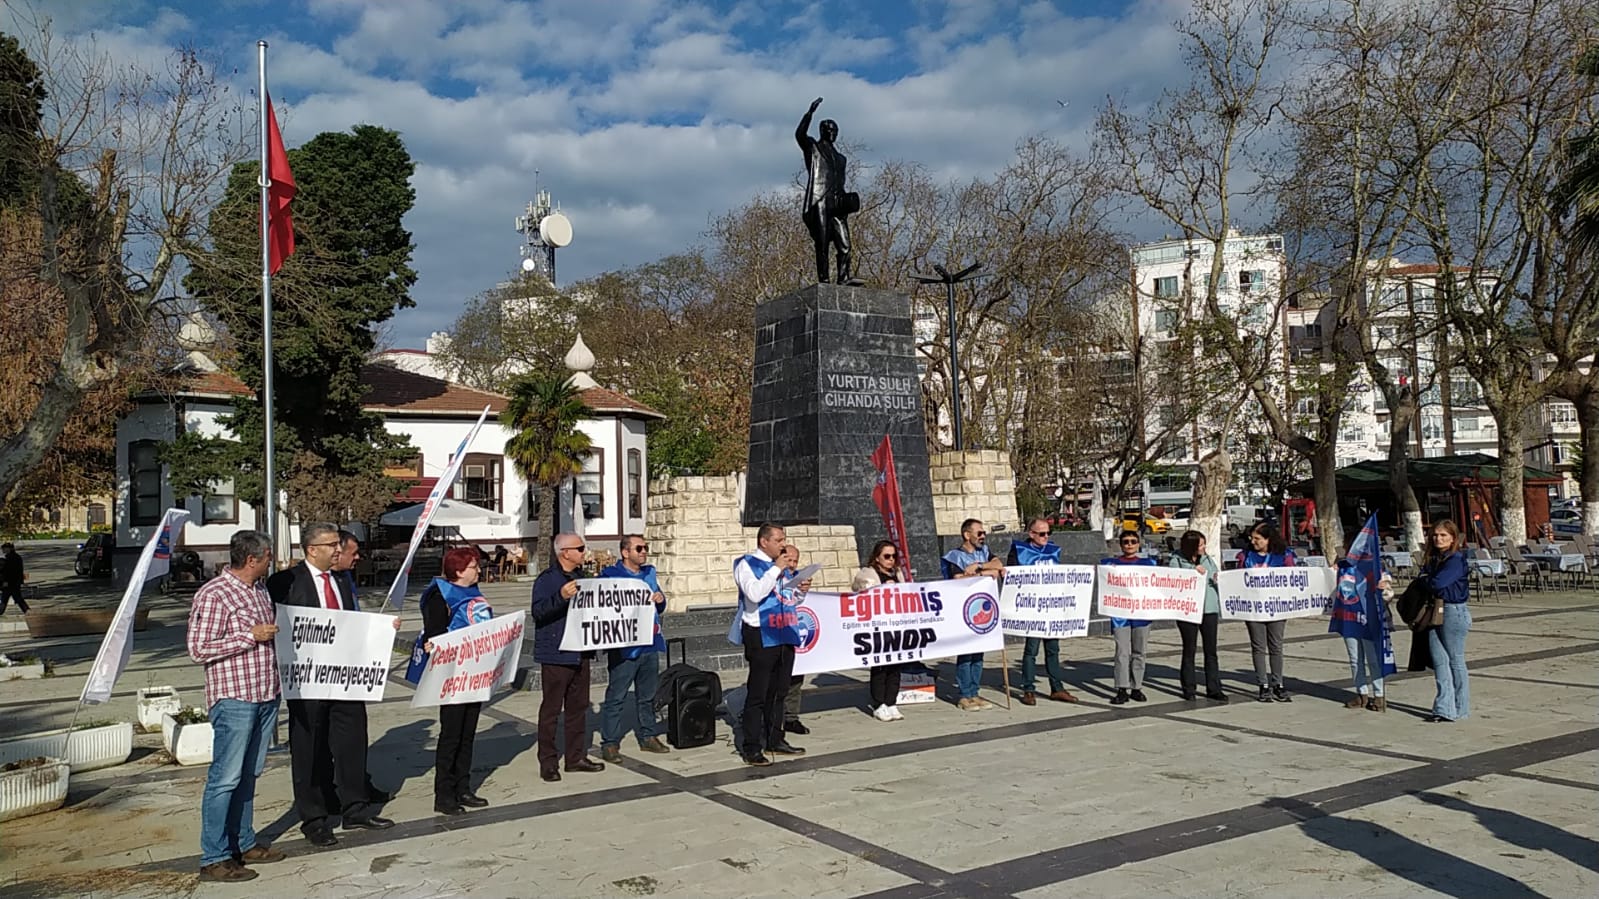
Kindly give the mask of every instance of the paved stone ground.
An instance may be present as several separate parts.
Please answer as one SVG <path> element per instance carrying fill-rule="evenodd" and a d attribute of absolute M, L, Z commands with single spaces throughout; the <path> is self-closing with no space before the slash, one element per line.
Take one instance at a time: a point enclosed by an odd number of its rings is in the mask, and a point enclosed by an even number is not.
<path fill-rule="evenodd" d="M 506 693 L 485 710 L 474 769 L 491 807 L 446 820 L 431 815 L 431 765 L 437 717 L 409 709 L 409 690 L 396 680 L 371 715 L 373 778 L 401 791 L 385 812 L 401 823 L 389 832 L 342 834 L 339 848 L 317 853 L 302 841 L 291 817 L 287 753 L 272 754 L 256 805 L 257 825 L 292 857 L 239 887 L 197 884 L 198 802 L 205 770 L 170 765 L 146 735 L 128 765 L 75 776 L 65 810 L 0 824 L 0 895 L 17 897 L 230 895 L 383 896 L 1023 896 L 1599 896 L 1599 593 L 1590 588 L 1476 605 L 1469 645 L 1474 713 L 1458 724 L 1424 724 L 1433 690 L 1429 674 L 1391 680 L 1387 715 L 1343 709 L 1350 674 L 1342 648 L 1319 621 L 1290 622 L 1287 668 L 1293 704 L 1253 703 L 1247 639 L 1241 626 L 1224 626 L 1222 662 L 1232 704 L 1185 703 L 1176 695 L 1176 633 L 1152 633 L 1149 704 L 1109 707 L 1108 638 L 1068 641 L 1069 681 L 1085 702 L 962 714 L 947 702 L 905 707 L 906 722 L 882 724 L 864 714 L 864 683 L 825 675 L 805 693 L 808 756 L 759 771 L 738 764 L 723 724 L 718 746 L 643 758 L 625 743 L 626 764 L 544 785 L 533 757 L 537 693 Z M 28 645 L 59 661 L 54 679 L 0 684 L 0 733 L 12 734 L 68 720 L 96 642 L 76 637 L 35 647 L 17 634 L 0 634 L 0 652 Z M 201 672 L 182 654 L 183 603 L 151 596 L 156 612 L 112 703 L 83 716 L 132 719 L 132 691 L 149 683 L 171 683 L 198 699 Z M 524 601 L 527 584 L 489 587 L 504 608 Z M 984 694 L 1003 703 L 995 655 Z"/>

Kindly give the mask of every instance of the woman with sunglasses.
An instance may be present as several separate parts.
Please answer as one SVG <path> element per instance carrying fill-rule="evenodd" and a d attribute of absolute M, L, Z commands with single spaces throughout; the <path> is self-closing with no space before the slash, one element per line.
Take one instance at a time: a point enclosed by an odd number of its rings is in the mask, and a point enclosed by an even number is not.
<path fill-rule="evenodd" d="M 870 699 L 874 717 L 881 722 L 904 720 L 897 707 L 897 698 L 900 691 L 902 664 L 891 664 L 871 667 L 869 681 Z M 892 541 L 880 540 L 871 549 L 867 565 L 857 572 L 851 583 L 851 590 L 857 593 L 885 583 L 900 583 L 897 547 Z"/>
<path fill-rule="evenodd" d="M 1258 702 L 1292 702 L 1283 685 L 1283 643 L 1286 625 L 1284 620 L 1269 621 L 1247 621 L 1254 666 L 1259 684 Z M 1279 531 L 1271 525 L 1263 522 L 1254 526 L 1248 534 L 1251 549 L 1240 551 L 1238 558 L 1239 567 L 1250 568 L 1295 567 L 1298 560 Z"/>
<path fill-rule="evenodd" d="M 1141 688 L 1145 667 L 1145 652 L 1150 621 L 1144 620 L 1117 618 L 1111 619 L 1115 647 L 1114 666 L 1116 693 L 1110 703 L 1114 705 L 1124 705 L 1130 700 L 1143 703 L 1148 700 Z M 1136 532 L 1123 531 L 1118 539 L 1121 556 L 1102 559 L 1100 565 L 1157 565 L 1156 560 L 1140 554 L 1141 539 Z"/>

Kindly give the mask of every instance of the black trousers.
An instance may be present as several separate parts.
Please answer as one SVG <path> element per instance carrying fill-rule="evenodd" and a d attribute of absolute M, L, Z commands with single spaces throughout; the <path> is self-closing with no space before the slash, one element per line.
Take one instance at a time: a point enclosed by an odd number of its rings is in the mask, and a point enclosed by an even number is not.
<path fill-rule="evenodd" d="M 4 614 L 8 601 L 14 601 L 23 614 L 27 614 L 30 610 L 22 595 L 23 584 L 5 584 L 0 586 L 0 615 Z"/>
<path fill-rule="evenodd" d="M 450 803 L 471 792 L 471 772 L 476 730 L 479 720 L 482 702 L 473 702 L 440 707 L 440 734 L 436 746 L 434 790 L 436 802 Z"/>
<path fill-rule="evenodd" d="M 783 742 L 784 706 L 789 689 L 794 659 L 794 646 L 782 645 L 768 648 L 763 646 L 759 629 L 745 624 L 742 628 L 744 655 L 749 665 L 746 697 L 741 719 L 742 737 L 739 748 L 744 756 L 753 756 Z"/>
<path fill-rule="evenodd" d="M 345 822 L 365 820 L 376 813 L 367 788 L 367 712 L 365 703 L 339 700 L 288 700 L 292 780 L 295 809 L 301 820 L 303 829 L 326 826 L 326 817 L 338 813 Z"/>
<path fill-rule="evenodd" d="M 585 657 L 579 666 L 541 664 L 541 697 L 538 716 L 537 755 L 541 772 L 555 772 L 560 755 L 556 742 L 557 725 L 564 711 L 564 737 L 565 761 L 568 768 L 587 759 L 588 737 L 587 717 L 589 706 L 591 659 Z"/>
<path fill-rule="evenodd" d="M 874 709 L 886 705 L 892 706 L 897 704 L 897 698 L 901 685 L 901 671 L 903 666 L 898 664 L 871 667 L 869 675 L 871 703 Z"/>
<path fill-rule="evenodd" d="M 1205 613 L 1200 623 L 1181 621 L 1176 622 L 1182 640 L 1182 650 L 1180 672 L 1181 689 L 1185 696 L 1196 693 L 1196 676 L 1195 667 L 1196 639 L 1202 639 L 1203 647 L 1206 688 L 1206 693 L 1218 693 L 1222 691 L 1217 650 L 1217 631 L 1220 613 Z"/>

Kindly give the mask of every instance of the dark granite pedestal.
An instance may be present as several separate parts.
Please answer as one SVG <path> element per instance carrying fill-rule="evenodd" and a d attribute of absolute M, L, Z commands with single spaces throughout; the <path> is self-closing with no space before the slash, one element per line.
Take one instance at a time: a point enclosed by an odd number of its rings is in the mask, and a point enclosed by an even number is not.
<path fill-rule="evenodd" d="M 911 558 L 919 579 L 936 579 L 938 557 L 919 373 L 908 297 L 891 291 L 820 283 L 763 303 L 756 308 L 756 344 L 748 471 L 742 520 L 747 527 L 767 521 L 779 524 L 853 525 L 861 561 L 874 542 L 886 537 L 881 515 L 871 499 L 877 476 L 869 458 L 886 433 L 891 437 Z"/>

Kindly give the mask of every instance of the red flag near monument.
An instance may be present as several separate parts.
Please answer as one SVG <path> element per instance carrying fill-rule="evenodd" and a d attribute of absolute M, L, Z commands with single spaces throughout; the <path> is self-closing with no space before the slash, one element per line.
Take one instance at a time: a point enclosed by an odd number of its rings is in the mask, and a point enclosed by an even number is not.
<path fill-rule="evenodd" d="M 904 527 L 901 501 L 890 436 L 886 435 L 871 456 L 871 462 L 878 475 L 872 494 L 874 502 L 883 517 L 888 539 L 897 547 L 907 581 L 915 581 Z"/>
<path fill-rule="evenodd" d="M 290 205 L 297 191 L 270 99 L 268 97 L 266 114 L 267 132 L 267 177 L 269 181 L 267 210 L 269 254 L 269 274 L 275 274 L 281 267 L 285 259 L 295 251 L 295 243 L 293 225 L 290 213 Z"/>

